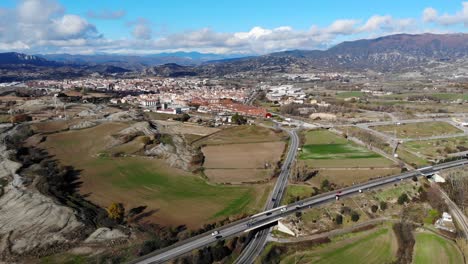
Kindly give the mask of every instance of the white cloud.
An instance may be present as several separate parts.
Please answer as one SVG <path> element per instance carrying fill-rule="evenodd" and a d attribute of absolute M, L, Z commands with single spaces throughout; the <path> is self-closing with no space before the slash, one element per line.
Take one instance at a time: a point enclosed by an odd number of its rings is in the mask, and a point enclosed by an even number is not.
<path fill-rule="evenodd" d="M 64 13 L 65 8 L 56 1 L 52 0 L 20 0 L 15 8 L 11 9 L 0 9 L 0 50 L 19 50 L 26 51 L 30 50 L 35 51 L 48 50 L 52 49 L 56 46 L 68 45 L 80 39 L 91 39 L 100 37 L 95 27 L 83 18 L 77 15 L 69 14 Z M 89 42 L 83 43 L 84 46 Z"/>
<path fill-rule="evenodd" d="M 439 27 L 445 25 L 468 23 L 468 2 L 463 2 L 463 9 L 453 14 L 441 14 L 433 8 L 429 7 L 423 10 L 422 18 L 418 20 L 411 18 L 396 18 L 388 14 L 382 15 L 377 14 L 363 20 L 351 19 L 340 19 L 333 21 L 327 26 L 321 27 L 314 25 L 305 30 L 296 29 L 286 25 L 274 28 L 267 28 L 259 25 L 242 31 L 234 32 L 218 32 L 208 28 L 203 28 L 169 34 L 165 32 L 154 33 L 152 29 L 152 22 L 143 18 L 127 22 L 128 30 L 132 37 L 120 39 L 108 39 L 100 35 L 96 27 L 82 16 L 66 13 L 65 8 L 55 0 L 18 0 L 16 8 L 0 8 L 0 50 L 5 51 L 15 50 L 31 53 L 45 52 L 50 53 L 74 53 L 89 54 L 98 52 L 147 54 L 168 51 L 191 51 L 225 53 L 258 54 L 294 49 L 309 49 L 326 48 L 340 40 L 350 40 L 359 38 L 374 37 L 397 33 L 433 32 L 450 31 L 448 27 Z M 113 11 L 103 10 L 94 12 L 88 11 L 87 17 L 98 19 L 117 19 L 126 15 L 124 10 Z"/>
<path fill-rule="evenodd" d="M 61 36 L 67 37 L 70 36 L 79 36 L 89 31 L 96 31 L 94 26 L 90 25 L 86 20 L 76 15 L 65 15 L 59 19 L 53 20 L 53 26 L 56 32 Z"/>
<path fill-rule="evenodd" d="M 153 33 L 151 28 L 150 23 L 147 19 L 142 18 L 138 18 L 137 20 L 131 21 L 126 24 L 131 27 L 132 27 L 132 31 L 131 32 L 134 38 L 142 40 L 150 40 L 152 37 Z"/>
<path fill-rule="evenodd" d="M 446 14 L 439 15 L 439 12 L 435 9 L 431 7 L 424 9 L 423 14 L 423 21 L 426 22 L 431 22 L 445 26 L 448 26 L 458 24 L 464 24 L 465 27 L 468 27 L 468 2 L 462 2 L 462 9 L 454 14 L 450 14 L 444 13 Z"/>
<path fill-rule="evenodd" d="M 349 19 L 342 19 L 334 21 L 329 27 L 328 27 L 326 31 L 331 34 L 345 34 L 343 35 L 351 34 L 355 33 L 355 26 L 358 22 L 357 20 Z"/>

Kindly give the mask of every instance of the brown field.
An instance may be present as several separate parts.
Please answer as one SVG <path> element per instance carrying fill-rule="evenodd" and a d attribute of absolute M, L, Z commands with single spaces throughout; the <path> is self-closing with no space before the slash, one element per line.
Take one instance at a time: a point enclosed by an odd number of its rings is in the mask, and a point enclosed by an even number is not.
<path fill-rule="evenodd" d="M 203 146 L 202 150 L 205 156 L 204 169 L 205 167 L 205 174 L 212 182 L 236 184 L 243 183 L 265 181 L 271 178 L 275 166 L 280 159 L 285 149 L 285 142 L 282 140 L 286 137 L 283 132 L 278 133 L 267 128 L 256 126 L 235 126 L 226 128 L 210 135 L 194 141 L 194 145 Z"/>
<path fill-rule="evenodd" d="M 348 186 L 354 183 L 358 183 L 365 182 L 372 178 L 382 177 L 397 174 L 402 171 L 398 168 L 381 168 L 369 169 L 327 169 L 319 170 L 318 175 L 312 178 L 309 182 L 313 185 L 319 187 L 322 181 L 326 179 L 340 186 Z"/>
<path fill-rule="evenodd" d="M 266 142 L 262 143 L 238 144 L 221 145 L 204 147 L 203 150 L 206 160 L 204 167 L 208 169 L 212 168 L 243 169 L 259 169 L 264 168 L 266 163 L 273 164 L 279 160 L 284 149 L 285 143 L 283 142 Z"/>
<path fill-rule="evenodd" d="M 253 125 L 252 126 L 246 125 L 243 126 L 237 126 L 229 127 L 213 134 L 196 142 L 197 145 L 216 145 L 227 144 L 250 143 L 265 142 L 278 141 L 286 137 L 284 132 L 277 133 L 270 129 Z"/>
<path fill-rule="evenodd" d="M 244 213 L 254 213 L 264 206 L 268 185 L 242 186 L 223 186 L 208 183 L 198 176 L 187 172 L 169 167 L 164 161 L 141 156 L 113 158 L 102 154 L 119 149 L 130 152 L 136 150 L 141 146 L 138 138 L 128 143 L 118 147 L 108 148 L 113 141 L 111 135 L 127 127 L 129 123 L 117 122 L 102 124 L 92 128 L 74 131 L 68 131 L 48 135 L 46 141 L 39 144 L 64 165 L 70 165 L 80 172 L 81 185 L 78 191 L 92 202 L 100 206 L 105 207 L 114 202 L 122 202 L 127 210 L 139 206 L 147 206 L 148 217 L 142 220 L 172 226 L 184 224 L 191 228 L 197 228 L 206 223 L 212 222 L 227 217 Z"/>
<path fill-rule="evenodd" d="M 205 156 L 205 162 L 204 166 L 206 170 L 205 175 L 213 182 L 231 183 L 252 182 L 267 180 L 272 176 L 274 166 L 280 159 L 286 144 L 280 141 L 275 142 L 271 142 L 244 144 L 233 144 L 209 146 L 203 148 L 202 150 Z M 269 164 L 269 168 L 265 168 L 265 164 Z"/>
<path fill-rule="evenodd" d="M 177 121 L 156 120 L 155 123 L 158 124 L 158 128 L 162 133 L 177 134 L 188 134 L 193 135 L 206 136 L 220 131 L 220 129 L 216 128 L 207 127 L 196 124 L 188 123 L 184 123 Z"/>

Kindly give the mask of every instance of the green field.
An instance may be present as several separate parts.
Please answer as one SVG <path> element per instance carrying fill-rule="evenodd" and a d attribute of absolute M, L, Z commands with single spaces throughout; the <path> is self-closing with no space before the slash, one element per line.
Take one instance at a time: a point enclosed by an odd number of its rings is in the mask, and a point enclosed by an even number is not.
<path fill-rule="evenodd" d="M 443 100 L 458 100 L 456 99 L 468 100 L 468 94 L 464 93 L 431 93 L 429 95 L 438 99 Z M 407 93 L 405 94 L 397 94 L 387 95 L 383 96 L 383 98 L 400 100 L 411 96 L 422 96 L 427 94 L 415 93 Z"/>
<path fill-rule="evenodd" d="M 330 243 L 308 249 L 306 248 L 296 251 L 292 250 L 288 251 L 286 255 L 281 257 L 280 263 L 285 264 L 293 263 L 336 264 L 348 263 L 349 264 L 356 264 L 365 263 L 374 264 L 389 263 L 395 260 L 396 240 L 391 229 L 387 228 L 383 228 L 371 232 L 367 232 L 360 234 L 348 236 L 334 240 Z"/>
<path fill-rule="evenodd" d="M 349 91 L 347 92 L 341 92 L 337 93 L 336 97 L 339 98 L 343 98 L 358 97 L 362 97 L 366 94 L 365 93 L 358 91 Z"/>
<path fill-rule="evenodd" d="M 458 137 L 442 139 L 432 140 L 414 141 L 404 142 L 404 147 L 412 151 L 417 152 L 429 158 L 434 158 L 446 155 L 452 153 L 460 152 L 464 151 L 468 149 L 468 137 Z"/>
<path fill-rule="evenodd" d="M 299 155 L 299 159 L 309 161 L 308 164 L 317 167 L 385 167 L 390 166 L 394 163 L 371 151 L 352 142 L 348 141 L 342 137 L 326 130 L 315 130 L 313 131 L 308 131 L 305 135 L 305 143 Z"/>
<path fill-rule="evenodd" d="M 463 256 L 454 243 L 446 239 L 434 234 L 430 233 L 416 233 L 416 242 L 414 252 L 413 263 L 416 264 L 437 263 L 456 264 L 460 264 L 464 263 Z"/>
<path fill-rule="evenodd" d="M 433 121 L 435 122 L 427 122 L 409 123 L 398 125 L 383 125 L 371 127 L 372 129 L 394 136 L 395 134 L 397 138 L 412 138 L 427 137 L 445 135 L 449 135 L 456 134 L 464 132 L 463 131 L 445 122 Z"/>
<path fill-rule="evenodd" d="M 57 133 L 48 136 L 46 141 L 39 146 L 45 148 L 64 165 L 70 165 L 80 171 L 80 177 L 81 185 L 79 191 L 95 204 L 105 207 L 114 202 L 122 202 L 126 209 L 142 206 L 147 206 L 149 211 L 155 211 L 147 219 L 159 224 L 174 225 L 185 224 L 191 227 L 198 227 L 205 223 L 229 216 L 245 213 L 251 213 L 263 206 L 264 201 L 259 201 L 265 190 L 265 185 L 239 187 L 217 185 L 208 183 L 200 177 L 184 171 L 170 167 L 162 160 L 139 156 L 114 158 L 98 154 L 117 149 L 108 147 L 112 139 L 109 135 L 114 134 L 128 126 L 124 123 L 107 123 L 88 129 Z M 120 146 L 135 152 L 140 143 L 129 145 L 131 142 Z M 134 140 L 139 141 L 139 137 Z"/>
<path fill-rule="evenodd" d="M 312 188 L 311 186 L 303 185 L 293 185 L 291 184 L 287 186 L 286 193 L 283 199 L 283 203 L 286 204 L 294 202 L 294 198 L 295 200 L 298 196 L 300 200 L 311 196 L 312 192 Z"/>

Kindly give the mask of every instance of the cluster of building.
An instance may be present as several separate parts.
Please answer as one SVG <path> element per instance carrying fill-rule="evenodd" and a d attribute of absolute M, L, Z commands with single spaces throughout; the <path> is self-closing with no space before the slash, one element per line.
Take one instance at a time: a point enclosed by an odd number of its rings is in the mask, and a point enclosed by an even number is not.
<path fill-rule="evenodd" d="M 260 88 L 266 91 L 266 98 L 270 101 L 277 103 L 281 105 L 285 105 L 293 103 L 300 104 L 305 104 L 306 95 L 301 88 L 294 87 L 293 85 L 270 86 L 265 85 Z"/>

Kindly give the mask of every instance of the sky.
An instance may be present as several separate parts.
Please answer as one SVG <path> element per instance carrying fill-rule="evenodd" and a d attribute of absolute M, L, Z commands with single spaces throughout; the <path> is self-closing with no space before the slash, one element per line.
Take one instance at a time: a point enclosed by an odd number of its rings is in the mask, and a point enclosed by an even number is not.
<path fill-rule="evenodd" d="M 46 53 L 91 54 L 109 53 L 114 54 L 135 54 L 139 55 L 181 51 L 224 54 L 261 54 L 294 49 L 326 49 L 342 41 L 376 37 L 400 33 L 466 33 L 468 28 L 468 1 L 446 0 L 325 0 L 321 1 L 299 0 L 131 0 L 0 0 L 0 52 L 15 51 L 31 54 Z"/>

